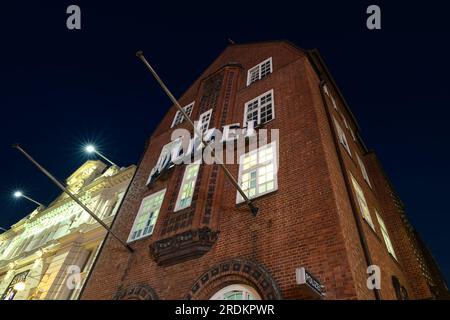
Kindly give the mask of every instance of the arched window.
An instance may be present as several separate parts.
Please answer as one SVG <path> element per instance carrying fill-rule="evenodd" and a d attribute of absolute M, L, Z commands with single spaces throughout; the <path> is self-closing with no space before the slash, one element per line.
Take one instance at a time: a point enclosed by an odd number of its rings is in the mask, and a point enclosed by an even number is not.
<path fill-rule="evenodd" d="M 408 293 L 405 287 L 401 285 L 400 281 L 399 280 L 396 276 L 392 276 L 392 282 L 395 292 L 397 300 L 408 300 Z"/>
<path fill-rule="evenodd" d="M 239 284 L 233 284 L 235 285 L 230 285 L 223 288 L 214 294 L 209 300 L 261 300 L 260 296 L 255 289 L 247 285 Z"/>

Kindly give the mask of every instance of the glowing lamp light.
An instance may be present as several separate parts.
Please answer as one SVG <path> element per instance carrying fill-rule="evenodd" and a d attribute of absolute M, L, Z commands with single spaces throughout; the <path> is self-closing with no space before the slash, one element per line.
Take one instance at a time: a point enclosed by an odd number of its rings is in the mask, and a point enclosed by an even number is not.
<path fill-rule="evenodd" d="M 23 193 L 20 191 L 15 191 L 13 195 L 14 195 L 15 198 L 19 198 L 23 196 Z"/>
<path fill-rule="evenodd" d="M 24 282 L 19 282 L 15 284 L 13 288 L 15 288 L 13 289 L 17 291 L 21 291 L 25 290 L 26 285 L 25 284 Z"/>
<path fill-rule="evenodd" d="M 96 151 L 95 147 L 92 145 L 88 145 L 85 147 L 85 151 L 89 153 L 92 153 Z"/>

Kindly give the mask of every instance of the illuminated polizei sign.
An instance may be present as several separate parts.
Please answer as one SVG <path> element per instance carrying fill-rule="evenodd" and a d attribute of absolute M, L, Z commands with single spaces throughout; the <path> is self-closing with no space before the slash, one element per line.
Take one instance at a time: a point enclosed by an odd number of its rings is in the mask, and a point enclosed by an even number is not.
<path fill-rule="evenodd" d="M 256 132 L 254 126 L 254 121 L 247 121 L 247 128 L 241 128 L 239 123 L 224 126 L 222 132 L 215 128 L 206 130 L 203 134 L 203 143 L 201 137 L 196 135 L 192 138 L 189 130 L 183 129 L 177 129 L 172 132 L 172 141 L 164 146 L 161 151 L 158 161 L 151 171 L 146 185 L 150 185 L 156 180 L 166 171 L 175 166 L 183 163 L 188 164 L 201 160 L 203 155 L 202 151 L 209 144 L 214 150 L 221 150 L 225 143 L 227 150 L 233 150 L 235 142 L 239 145 L 239 141 L 244 144 L 247 138 L 256 137 Z M 212 162 L 207 159 L 203 159 L 207 163 Z M 228 148 L 231 144 L 233 148 Z M 227 159 L 231 158 L 227 156 Z"/>

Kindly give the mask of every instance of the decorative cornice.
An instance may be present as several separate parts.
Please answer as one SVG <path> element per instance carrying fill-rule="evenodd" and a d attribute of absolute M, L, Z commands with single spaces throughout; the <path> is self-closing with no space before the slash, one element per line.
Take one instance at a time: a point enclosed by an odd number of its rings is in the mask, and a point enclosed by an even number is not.
<path fill-rule="evenodd" d="M 210 299 L 211 295 L 225 286 L 237 282 L 235 281 L 250 285 L 256 289 L 263 299 L 272 300 L 278 300 L 282 299 L 281 291 L 276 282 L 267 270 L 261 265 L 255 262 L 251 261 L 236 259 L 224 261 L 219 264 L 214 266 L 200 276 L 192 286 L 189 292 L 185 295 L 184 300 Z"/>
<path fill-rule="evenodd" d="M 150 245 L 150 254 L 157 263 L 159 265 L 170 265 L 197 258 L 207 253 L 218 239 L 219 231 L 214 231 L 204 226 L 202 229 L 190 230 L 165 239 L 159 240 Z"/>

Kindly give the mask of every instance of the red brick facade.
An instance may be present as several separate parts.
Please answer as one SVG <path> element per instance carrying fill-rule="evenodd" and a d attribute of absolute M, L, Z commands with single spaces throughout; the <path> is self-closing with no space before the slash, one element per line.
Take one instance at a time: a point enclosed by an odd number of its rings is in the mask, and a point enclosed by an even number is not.
<path fill-rule="evenodd" d="M 245 102 L 273 89 L 275 118 L 264 125 L 264 129 L 279 129 L 278 190 L 253 200 L 260 212 L 254 217 L 246 205 L 236 205 L 236 190 L 217 165 L 201 165 L 191 206 L 180 211 L 173 212 L 186 165 L 178 165 L 147 188 L 146 182 L 159 157 L 162 147 L 169 142 L 176 108 L 172 107 L 151 136 L 133 182 L 112 228 L 122 239 L 127 239 L 143 198 L 167 187 L 155 228 L 151 236 L 132 242 L 133 253 L 127 252 L 115 239 L 108 237 L 82 294 L 82 299 L 207 299 L 220 289 L 230 284 L 244 284 L 254 288 L 263 299 L 301 299 L 307 297 L 296 282 L 295 269 L 304 266 L 324 287 L 326 299 L 397 299 L 392 280 L 394 275 L 412 299 L 432 298 L 426 279 L 422 274 L 407 228 L 391 194 L 392 190 L 373 155 L 367 151 L 358 134 L 358 126 L 317 53 L 300 50 L 286 41 L 228 46 L 179 100 L 182 106 L 195 102 L 191 117 L 196 120 L 203 111 L 213 108 L 210 127 L 222 128 L 224 124 L 243 123 Z M 270 57 L 274 68 L 271 74 L 247 86 L 247 70 Z M 349 173 L 353 175 L 363 190 L 372 218 L 374 229 L 362 218 Z M 381 290 L 377 293 L 367 288 L 367 267 L 370 263 L 381 267 Z M 388 253 L 375 212 L 375 208 L 385 221 L 398 261 Z M 339 143 L 334 117 L 338 121 L 346 136 L 352 155 Z M 365 164 L 372 187 L 364 180 L 356 153 Z M 234 176 L 238 178 L 238 164 L 228 166 Z M 177 127 L 189 128 L 186 121 Z"/>

